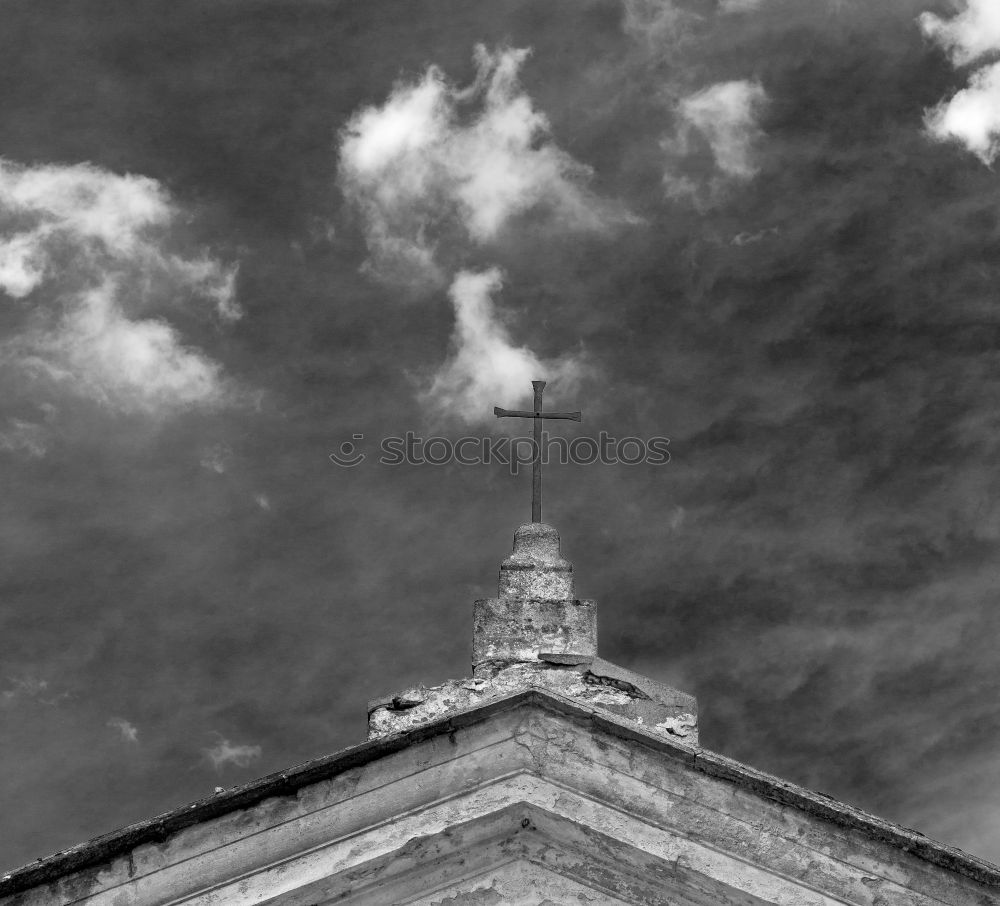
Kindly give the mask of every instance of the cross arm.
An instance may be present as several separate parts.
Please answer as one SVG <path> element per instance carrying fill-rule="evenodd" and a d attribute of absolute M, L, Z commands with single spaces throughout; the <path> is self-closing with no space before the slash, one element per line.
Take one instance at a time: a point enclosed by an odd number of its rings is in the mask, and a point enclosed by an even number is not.
<path fill-rule="evenodd" d="M 570 412 L 539 412 L 519 410 L 508 410 L 498 407 L 494 407 L 494 413 L 498 418 L 507 417 L 515 417 L 534 418 L 536 417 L 554 419 L 567 419 L 582 422 L 582 411 Z"/>

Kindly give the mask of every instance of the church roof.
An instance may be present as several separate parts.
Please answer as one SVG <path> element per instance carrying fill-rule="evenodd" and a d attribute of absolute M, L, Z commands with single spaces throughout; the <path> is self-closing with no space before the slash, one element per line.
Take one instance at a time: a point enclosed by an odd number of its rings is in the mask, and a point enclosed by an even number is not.
<path fill-rule="evenodd" d="M 955 872 L 989 888 L 1000 888 L 1000 867 L 838 801 L 825 794 L 811 791 L 703 748 L 670 739 L 634 723 L 597 708 L 590 708 L 547 690 L 533 688 L 452 713 L 447 716 L 394 735 L 383 736 L 254 781 L 113 832 L 28 865 L 0 878 L 0 897 L 4 898 L 122 857 L 144 844 L 158 844 L 189 827 L 256 806 L 273 797 L 293 797 L 301 790 L 429 740 L 452 737 L 457 732 L 488 721 L 496 715 L 520 708 L 535 708 L 564 717 L 633 744 L 639 744 L 684 767 L 840 827 L 857 831 L 874 841 L 888 844 L 925 862 Z"/>

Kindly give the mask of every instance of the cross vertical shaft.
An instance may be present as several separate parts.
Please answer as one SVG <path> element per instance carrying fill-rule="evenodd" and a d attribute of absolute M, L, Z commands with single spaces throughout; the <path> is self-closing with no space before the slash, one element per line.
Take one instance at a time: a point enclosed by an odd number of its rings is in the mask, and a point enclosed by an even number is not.
<path fill-rule="evenodd" d="M 532 523 L 541 523 L 541 427 L 543 419 L 566 419 L 582 422 L 582 415 L 581 411 L 569 412 L 543 412 L 542 407 L 542 394 L 547 382 L 535 379 L 532 383 L 534 392 L 533 407 L 531 411 L 506 410 L 499 407 L 494 407 L 494 414 L 499 418 L 508 417 L 529 418 L 533 419 L 533 451 L 532 462 L 533 466 L 532 499 Z"/>
<path fill-rule="evenodd" d="M 542 396 L 546 381 L 534 380 L 532 384 L 534 392 L 533 413 L 533 437 L 534 441 L 532 497 L 532 523 L 541 523 L 541 486 L 542 482 L 541 461 Z"/>

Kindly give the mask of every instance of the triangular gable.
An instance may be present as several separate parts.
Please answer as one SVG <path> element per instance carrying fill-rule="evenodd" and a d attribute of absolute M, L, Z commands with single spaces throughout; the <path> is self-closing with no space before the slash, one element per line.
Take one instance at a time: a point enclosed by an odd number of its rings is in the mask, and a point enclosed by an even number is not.
<path fill-rule="evenodd" d="M 743 904 L 912 906 L 1000 904 L 1000 877 L 993 866 L 696 747 L 677 744 L 544 691 L 530 690 L 388 739 L 376 741 L 104 838 L 1 881 L 2 906 L 83 902 L 95 906 L 179 903 L 308 906 L 324 903 L 572 902 L 570 890 L 587 891 L 597 903 Z M 524 900 L 496 900 L 521 888 Z"/>

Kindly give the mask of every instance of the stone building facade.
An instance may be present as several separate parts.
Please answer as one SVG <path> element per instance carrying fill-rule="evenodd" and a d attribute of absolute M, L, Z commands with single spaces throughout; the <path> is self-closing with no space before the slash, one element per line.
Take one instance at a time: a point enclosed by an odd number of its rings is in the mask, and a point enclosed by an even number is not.
<path fill-rule="evenodd" d="M 700 747 L 695 699 L 598 658 L 595 602 L 576 600 L 571 566 L 561 557 L 556 530 L 537 522 L 518 529 L 512 555 L 501 564 L 498 598 L 475 603 L 472 677 L 404 690 L 369 705 L 369 741 L 91 841 L 0 878 L 0 906 L 195 904 L 270 904 L 274 906 L 319 906 L 327 904 L 669 904 L 673 906 L 933 906 L 1000 906 L 1000 868 Z"/>

